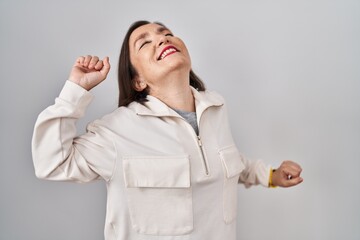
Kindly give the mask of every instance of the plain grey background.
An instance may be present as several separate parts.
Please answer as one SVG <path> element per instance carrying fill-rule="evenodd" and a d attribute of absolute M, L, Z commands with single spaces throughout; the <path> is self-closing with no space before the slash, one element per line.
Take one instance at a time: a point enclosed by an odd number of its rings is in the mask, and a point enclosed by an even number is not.
<path fill-rule="evenodd" d="M 193 69 L 206 83 L 208 88 L 220 92 L 227 100 L 234 137 L 240 150 L 252 159 L 260 158 L 276 167 L 285 159 L 292 159 L 302 164 L 304 183 L 300 186 L 289 189 L 254 187 L 249 189 L 239 186 L 238 240 L 278 239 L 315 240 L 360 239 L 360 93 L 360 0 L 304 0 L 300 1 L 278 0 L 167 1 L 73 0 L 54 1 L 42 0 L 0 0 L 1 145 L 0 185 L 0 240 L 82 240 L 102 240 L 105 215 L 106 190 L 103 182 L 84 184 L 42 181 L 35 178 L 31 155 L 31 140 L 33 127 L 37 116 L 45 107 L 52 104 L 62 87 L 77 56 L 88 54 L 110 57 L 112 68 L 107 80 L 92 91 L 96 97 L 86 115 L 79 123 L 79 133 L 83 133 L 86 123 L 116 108 L 117 100 L 117 60 L 122 40 L 129 25 L 136 20 L 144 19 L 163 22 L 186 42 L 192 58 Z"/>

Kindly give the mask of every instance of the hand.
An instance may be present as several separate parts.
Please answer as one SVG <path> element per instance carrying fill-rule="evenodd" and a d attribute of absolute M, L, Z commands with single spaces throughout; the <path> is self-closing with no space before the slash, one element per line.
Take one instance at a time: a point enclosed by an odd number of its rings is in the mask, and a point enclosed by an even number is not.
<path fill-rule="evenodd" d="M 96 56 L 92 56 L 88 55 L 84 56 L 78 57 L 70 73 L 69 80 L 79 85 L 88 91 L 100 83 L 105 80 L 110 68 L 109 58 L 105 57 L 102 61 Z"/>
<path fill-rule="evenodd" d="M 302 170 L 300 166 L 296 163 L 291 161 L 284 161 L 280 166 L 280 167 L 273 172 L 272 177 L 272 183 L 274 186 L 287 187 L 291 187 L 296 185 L 302 182 L 303 180 L 300 176 Z"/>

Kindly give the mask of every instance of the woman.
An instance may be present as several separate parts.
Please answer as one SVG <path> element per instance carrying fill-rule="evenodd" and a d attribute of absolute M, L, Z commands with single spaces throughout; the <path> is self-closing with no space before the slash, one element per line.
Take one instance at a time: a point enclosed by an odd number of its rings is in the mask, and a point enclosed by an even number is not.
<path fill-rule="evenodd" d="M 216 93 L 205 90 L 204 84 L 191 70 L 190 56 L 184 43 L 162 24 L 139 21 L 132 25 L 124 39 L 119 62 L 119 109 L 88 125 L 86 134 L 76 137 L 75 121 L 82 117 L 93 96 L 88 91 L 104 80 L 110 69 L 109 59 L 100 60 L 95 56 L 78 57 L 72 69 L 69 78 L 54 105 L 47 108 L 40 114 L 35 126 L 33 141 L 33 158 L 37 177 L 46 179 L 85 182 L 103 178 L 106 182 L 108 190 L 107 212 L 105 228 L 105 239 L 131 240 L 138 239 L 210 239 L 236 240 L 237 184 L 287 187 L 296 185 L 302 182 L 300 165 L 290 161 L 284 161 L 276 171 L 262 162 L 250 162 L 240 154 L 233 141 L 228 123 L 226 108 L 223 98 Z"/>

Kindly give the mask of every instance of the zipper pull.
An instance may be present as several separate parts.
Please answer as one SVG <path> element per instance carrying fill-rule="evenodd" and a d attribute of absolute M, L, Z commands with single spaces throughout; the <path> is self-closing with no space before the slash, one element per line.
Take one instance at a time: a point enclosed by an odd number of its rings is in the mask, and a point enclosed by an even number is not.
<path fill-rule="evenodd" d="M 197 136 L 198 140 L 198 143 L 200 147 L 202 147 L 202 143 L 200 137 L 201 136 Z"/>
<path fill-rule="evenodd" d="M 201 140 L 200 136 L 197 136 L 199 148 L 200 148 L 201 155 L 203 162 L 205 170 L 205 174 L 208 176 L 209 175 L 209 171 L 207 163 L 205 157 L 204 151 Z"/>

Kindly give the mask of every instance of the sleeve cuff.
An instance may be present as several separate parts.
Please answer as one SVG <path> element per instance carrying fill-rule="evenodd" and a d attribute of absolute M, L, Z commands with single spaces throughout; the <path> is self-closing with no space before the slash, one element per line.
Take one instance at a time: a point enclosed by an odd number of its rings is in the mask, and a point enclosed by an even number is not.
<path fill-rule="evenodd" d="M 67 80 L 63 88 L 60 93 L 59 98 L 76 106 L 81 108 L 85 108 L 89 105 L 93 98 L 93 95 L 88 91 L 75 83 L 71 81 Z"/>
<path fill-rule="evenodd" d="M 270 168 L 269 178 L 268 183 L 268 187 L 271 188 L 275 188 L 278 186 L 273 185 L 272 180 L 273 172 L 277 169 L 274 169 Z"/>

